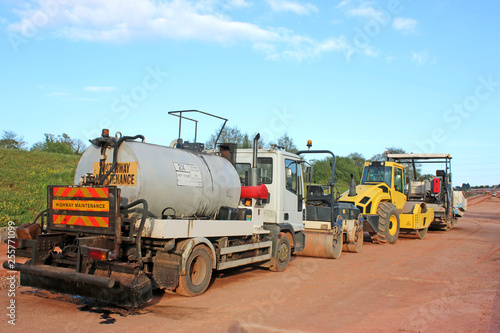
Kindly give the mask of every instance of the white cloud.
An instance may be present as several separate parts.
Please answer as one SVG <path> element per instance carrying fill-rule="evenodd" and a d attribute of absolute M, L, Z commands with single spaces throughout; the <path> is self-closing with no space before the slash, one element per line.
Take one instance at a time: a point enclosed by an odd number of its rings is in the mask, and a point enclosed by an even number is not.
<path fill-rule="evenodd" d="M 254 23 L 234 20 L 227 15 L 228 11 L 251 6 L 252 2 L 248 0 L 201 0 L 197 2 L 182 0 L 106 0 L 70 0 L 58 1 L 34 0 L 29 4 L 20 4 L 16 13 L 19 17 L 18 21 L 9 24 L 8 30 L 28 38 L 39 38 L 48 37 L 63 38 L 75 41 L 83 40 L 93 42 L 124 42 L 146 38 L 180 40 L 198 40 L 223 44 L 234 43 L 248 43 L 271 59 L 280 59 L 287 58 L 299 60 L 316 57 L 330 52 L 345 53 L 347 60 L 351 54 L 356 53 L 377 57 L 377 53 L 368 47 L 357 51 L 344 36 L 339 36 L 317 40 L 280 27 L 263 28 Z M 318 11 L 314 5 L 296 0 L 266 0 L 274 10 L 294 13 L 303 15 Z M 110 91 L 112 87 L 85 87 L 86 91 L 94 92 L 101 91 Z M 48 4 L 64 4 L 54 7 L 44 7 Z M 367 9 L 370 3 L 365 3 L 362 8 Z"/>
<path fill-rule="evenodd" d="M 67 38 L 72 40 L 109 41 L 119 42 L 137 38 L 160 37 L 174 39 L 193 39 L 222 42 L 271 40 L 280 37 L 271 31 L 263 29 L 252 23 L 233 21 L 221 14 L 215 12 L 217 1 L 202 1 L 196 4 L 187 1 L 175 0 L 167 2 L 148 0 L 131 0 L 127 1 L 115 0 L 100 1 L 96 0 L 81 1 L 77 0 L 65 0 L 64 4 L 50 10 L 45 8 L 42 0 L 37 0 L 37 8 L 30 8 L 17 12 L 21 17 L 20 21 L 9 25 L 9 30 L 20 34 L 28 38 L 27 34 L 46 32 L 54 36 Z M 246 1 L 234 0 L 225 3 L 226 5 L 239 6 L 247 5 Z"/>
<path fill-rule="evenodd" d="M 279 12 L 292 12 L 296 14 L 302 15 L 306 15 L 312 12 L 316 12 L 318 11 L 317 7 L 312 4 L 307 3 L 305 4 L 301 4 L 297 2 L 293 1 L 283 0 L 267 0 L 268 3 L 273 10 Z"/>
<path fill-rule="evenodd" d="M 248 2 L 244 0 L 228 0 L 226 6 L 230 8 L 242 8 L 251 6 L 252 5 Z"/>
<path fill-rule="evenodd" d="M 342 1 L 333 8 L 337 8 L 336 9 L 342 8 L 348 5 L 351 1 L 352 0 L 344 0 Z"/>
<path fill-rule="evenodd" d="M 417 64 L 418 65 L 423 65 L 429 63 L 433 64 L 436 63 L 436 57 L 431 56 L 427 50 L 423 50 L 423 51 L 416 52 L 412 51 L 411 54 L 411 60 Z"/>
<path fill-rule="evenodd" d="M 116 88 L 115 87 L 107 86 L 87 86 L 89 87 L 84 87 L 85 92 L 86 91 L 95 92 L 108 92 L 116 90 Z"/>
<path fill-rule="evenodd" d="M 385 19 L 385 16 L 383 12 L 376 9 L 372 7 L 372 2 L 363 2 L 356 8 L 349 9 L 344 12 L 347 16 L 364 18 L 371 19 Z"/>
<path fill-rule="evenodd" d="M 394 29 L 406 34 L 415 32 L 418 22 L 416 19 L 398 17 L 396 18 L 395 18 L 392 24 L 392 26 Z"/>
<path fill-rule="evenodd" d="M 253 46 L 257 49 L 267 55 L 267 59 L 276 60 L 288 59 L 300 61 L 321 57 L 325 54 L 334 52 L 343 54 L 348 63 L 351 57 L 355 53 L 373 57 L 378 56 L 378 52 L 369 47 L 360 49 L 353 46 L 345 36 L 334 37 L 324 40 L 317 40 L 303 36 L 287 35 L 284 33 L 284 39 L 281 44 L 260 43 Z"/>

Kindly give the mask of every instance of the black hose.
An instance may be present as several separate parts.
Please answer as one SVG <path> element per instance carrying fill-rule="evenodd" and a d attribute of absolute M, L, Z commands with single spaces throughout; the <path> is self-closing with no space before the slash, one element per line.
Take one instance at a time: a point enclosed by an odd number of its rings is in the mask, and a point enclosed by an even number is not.
<path fill-rule="evenodd" d="M 33 224 L 35 224 L 39 218 L 43 216 L 43 214 L 47 213 L 48 211 L 48 209 L 44 210 L 37 215 L 33 221 Z M 41 223 L 41 229 L 43 233 L 44 227 L 44 222 L 43 217 Z"/>
<path fill-rule="evenodd" d="M 120 209 L 122 210 L 126 210 L 139 204 L 143 204 L 143 210 L 140 224 L 139 228 L 137 232 L 136 241 L 136 247 L 140 264 L 142 265 L 142 251 L 141 247 L 142 233 L 148 213 L 148 205 L 146 200 L 144 199 L 139 199 L 125 206 L 121 206 Z"/>
<path fill-rule="evenodd" d="M 130 136 L 126 136 L 122 137 L 116 142 L 113 153 L 113 160 L 112 164 L 110 168 L 104 175 L 99 178 L 99 185 L 103 185 L 107 177 L 113 172 L 117 165 L 117 160 L 118 150 L 121 144 L 126 140 L 135 140 L 139 138 L 141 138 L 144 143 L 144 139 L 145 139 L 143 135 L 137 135 L 132 137 Z"/>

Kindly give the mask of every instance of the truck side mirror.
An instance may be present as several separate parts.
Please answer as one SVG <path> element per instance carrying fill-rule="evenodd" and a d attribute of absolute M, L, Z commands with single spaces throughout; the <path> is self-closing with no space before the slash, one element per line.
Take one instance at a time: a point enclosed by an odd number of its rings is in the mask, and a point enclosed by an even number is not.
<path fill-rule="evenodd" d="M 307 166 L 305 170 L 305 179 L 306 183 L 311 183 L 312 179 L 312 168 L 313 167 Z"/>

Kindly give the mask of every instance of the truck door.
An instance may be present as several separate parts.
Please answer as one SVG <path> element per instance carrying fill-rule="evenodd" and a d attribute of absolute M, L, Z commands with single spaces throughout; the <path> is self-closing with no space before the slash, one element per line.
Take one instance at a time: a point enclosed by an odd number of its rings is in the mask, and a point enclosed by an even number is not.
<path fill-rule="evenodd" d="M 285 159 L 284 173 L 285 179 L 283 193 L 284 192 L 280 222 L 289 223 L 293 226 L 295 230 L 301 230 L 303 227 L 302 216 L 303 218 L 303 198 L 302 173 L 300 164 L 293 160 L 289 159 Z"/>

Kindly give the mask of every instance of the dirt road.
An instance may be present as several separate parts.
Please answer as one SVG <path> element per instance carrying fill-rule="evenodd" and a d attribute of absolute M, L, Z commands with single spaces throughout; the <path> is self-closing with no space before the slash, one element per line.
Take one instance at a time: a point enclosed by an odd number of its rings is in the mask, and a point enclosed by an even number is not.
<path fill-rule="evenodd" d="M 365 242 L 361 254 L 344 253 L 339 260 L 293 257 L 286 272 L 274 273 L 264 269 L 248 268 L 219 275 L 204 295 L 194 298 L 158 293 L 147 307 L 133 312 L 115 308 L 101 308 L 77 298 L 21 287 L 17 289 L 15 298 L 10 298 L 6 289 L 0 290 L 0 329 L 4 332 L 16 331 L 95 332 L 104 330 L 114 332 L 158 332 L 169 331 L 212 332 L 418 332 L 500 332 L 500 199 L 492 198 L 470 208 L 453 230 L 446 232 L 429 232 L 426 239 L 400 238 L 395 245 L 376 245 Z M 11 299 L 15 299 L 15 328 L 8 324 L 7 307 Z"/>

